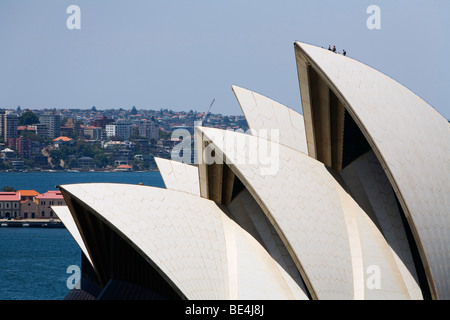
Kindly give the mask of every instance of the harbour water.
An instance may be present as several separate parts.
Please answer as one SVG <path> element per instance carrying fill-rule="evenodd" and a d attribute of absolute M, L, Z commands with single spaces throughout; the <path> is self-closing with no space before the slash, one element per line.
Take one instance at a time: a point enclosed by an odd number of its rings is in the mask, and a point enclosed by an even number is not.
<path fill-rule="evenodd" d="M 74 172 L 58 171 L 56 172 L 0 172 L 0 188 L 7 186 L 13 187 L 16 190 L 35 190 L 41 194 L 49 190 L 57 190 L 57 185 L 77 183 L 106 182 L 115 183 L 124 183 L 135 184 L 142 183 L 150 186 L 165 187 L 159 171 L 133 172 Z"/>
<path fill-rule="evenodd" d="M 68 267 L 73 265 L 80 266 L 81 256 L 81 250 L 68 231 L 64 228 L 12 228 L 2 227 L 0 231 L 0 300 L 62 300 L 69 291 L 67 281 L 72 273 L 68 273 Z M 159 172 L 81 172 L 77 173 L 69 172 L 0 172 L 0 188 L 4 186 L 10 186 L 18 190 L 35 190 L 41 193 L 51 190 L 57 190 L 56 185 L 76 183 L 103 182 L 136 184 L 141 183 L 148 186 L 165 187 Z"/>
<path fill-rule="evenodd" d="M 67 284 L 67 279 L 71 274 L 67 272 L 67 268 L 72 265 L 80 266 L 81 256 L 81 251 L 69 232 L 64 228 L 8 228 L 2 227 L 0 231 L 0 242 L 2 247 L 0 251 L 0 300 L 62 300 L 69 291 Z"/>

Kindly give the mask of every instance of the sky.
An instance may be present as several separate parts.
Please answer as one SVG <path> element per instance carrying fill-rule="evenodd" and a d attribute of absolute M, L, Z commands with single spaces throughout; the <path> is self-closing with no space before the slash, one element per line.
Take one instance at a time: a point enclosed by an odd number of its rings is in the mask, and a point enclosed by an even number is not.
<path fill-rule="evenodd" d="M 450 24 L 449 20 L 450 0 L 318 0 L 314 1 L 290 0 L 269 1 L 265 0 L 89 0 L 0 0 L 0 108 L 90 108 L 94 106 L 98 109 L 130 108 L 158 110 L 164 108 L 180 111 L 207 111 L 213 99 L 212 113 L 221 113 L 225 115 L 243 115 L 231 88 L 234 84 L 264 95 L 302 113 L 293 41 L 300 41 L 327 48 L 329 44 L 336 45 L 338 51 L 346 50 L 348 55 L 384 73 L 404 85 L 426 101 L 446 118 L 450 120 L 450 103 L 448 97 L 450 86 Z M 373 14 L 366 11 L 371 4 L 380 7 L 380 29 L 369 29 L 366 22 Z M 68 29 L 67 22 L 73 13 L 66 10 L 71 4 L 80 7 L 80 29 Z"/>

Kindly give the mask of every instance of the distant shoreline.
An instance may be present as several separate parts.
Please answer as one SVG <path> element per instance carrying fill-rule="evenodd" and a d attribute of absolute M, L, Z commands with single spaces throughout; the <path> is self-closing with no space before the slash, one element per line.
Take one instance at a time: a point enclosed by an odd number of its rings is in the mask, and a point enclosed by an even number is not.
<path fill-rule="evenodd" d="M 140 170 L 113 170 L 115 169 L 109 170 L 81 170 L 75 169 L 73 170 L 22 170 L 0 170 L 0 172 L 5 173 L 25 173 L 36 172 L 43 173 L 41 172 L 56 173 L 61 173 L 68 172 L 66 173 L 95 172 L 97 173 L 102 172 L 114 172 L 112 173 L 121 172 L 156 172 L 160 171 L 158 169 Z"/>
<path fill-rule="evenodd" d="M 51 228 L 65 228 L 65 226 L 60 219 L 13 219 L 9 220 L 5 219 L 0 219 L 0 228 L 24 228 L 28 227 Z"/>

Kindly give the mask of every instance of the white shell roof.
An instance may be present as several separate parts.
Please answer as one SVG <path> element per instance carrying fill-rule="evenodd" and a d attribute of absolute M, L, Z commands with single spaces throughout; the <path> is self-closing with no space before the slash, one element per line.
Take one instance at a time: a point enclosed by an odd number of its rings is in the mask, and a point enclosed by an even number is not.
<path fill-rule="evenodd" d="M 186 164 L 176 161 L 155 157 L 155 161 L 157 165 L 167 189 L 169 189 L 187 192 L 196 195 L 200 195 L 199 181 L 198 168 L 195 166 Z"/>
<path fill-rule="evenodd" d="M 449 122 L 423 100 L 408 89 L 392 79 L 376 70 L 353 59 L 312 45 L 296 42 L 295 44 L 305 53 L 315 69 L 324 76 L 340 98 L 345 101 L 346 107 L 372 146 L 398 196 L 416 238 L 426 270 L 431 281 L 432 294 L 439 299 L 450 299 L 450 196 L 450 127 Z"/>
<path fill-rule="evenodd" d="M 145 186 L 136 185 L 101 183 L 66 185 L 59 186 L 73 197 L 80 199 L 127 241 L 146 255 L 177 287 L 189 299 L 307 299 L 307 297 L 290 277 L 277 264 L 257 241 L 228 217 L 215 202 L 184 192 Z"/>
<path fill-rule="evenodd" d="M 275 227 L 301 272 L 307 286 L 318 299 L 411 299 L 409 289 L 404 285 L 404 280 L 391 250 L 380 231 L 365 213 L 336 180 L 334 175 L 320 162 L 298 151 L 255 136 L 210 128 L 196 127 L 196 134 L 203 134 L 203 138 L 214 145 L 216 154 L 220 152 L 225 156 L 228 164 L 254 197 Z M 381 289 L 369 292 L 366 286 L 366 269 L 373 265 L 379 267 L 383 275 Z M 262 163 L 270 163 L 269 159 L 259 159 L 260 164 L 249 160 L 258 156 L 263 148 L 271 155 L 275 153 L 279 161 L 276 172 L 267 175 L 267 170 L 261 171 Z M 257 145 L 256 149 L 241 146 Z M 418 289 L 417 283 L 413 289 Z"/>
<path fill-rule="evenodd" d="M 240 105 L 252 134 L 257 135 L 263 138 L 269 139 L 273 138 L 270 131 L 273 129 L 279 130 L 278 142 L 288 147 L 293 148 L 308 155 L 303 116 L 299 113 L 273 100 L 255 92 L 233 85 L 232 88 Z"/>

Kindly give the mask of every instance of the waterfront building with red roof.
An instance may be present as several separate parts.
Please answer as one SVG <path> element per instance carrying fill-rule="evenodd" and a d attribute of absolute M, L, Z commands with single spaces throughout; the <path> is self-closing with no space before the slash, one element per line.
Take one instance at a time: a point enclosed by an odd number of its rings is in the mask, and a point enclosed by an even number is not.
<path fill-rule="evenodd" d="M 30 200 L 34 202 L 36 201 L 36 198 L 39 194 L 40 193 L 35 190 L 17 190 L 16 193 L 17 194 L 20 196 L 20 200 L 23 201 Z"/>
<path fill-rule="evenodd" d="M 46 219 L 47 218 L 57 218 L 57 216 L 54 212 L 51 207 L 54 206 L 62 206 L 66 205 L 63 197 L 60 191 L 47 191 L 46 193 L 40 194 L 36 198 L 37 203 L 38 205 L 38 210 L 37 217 Z"/>
<path fill-rule="evenodd" d="M 19 216 L 20 212 L 20 196 L 14 192 L 0 192 L 0 218 L 15 218 Z"/>

